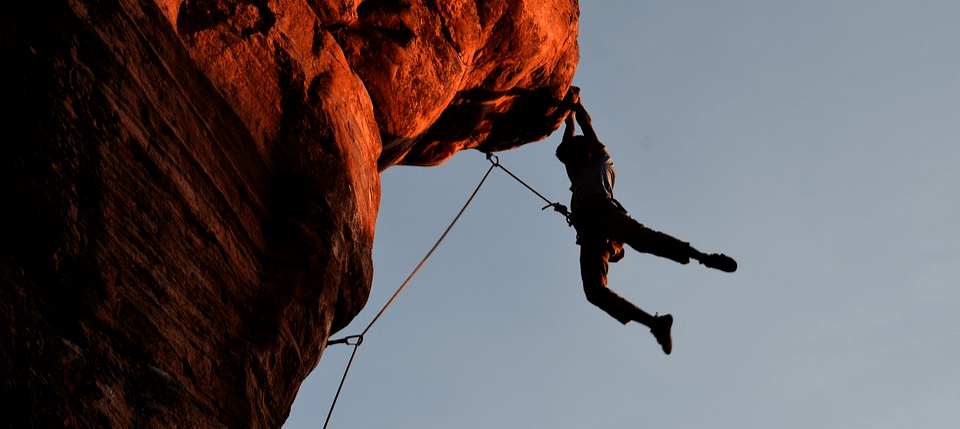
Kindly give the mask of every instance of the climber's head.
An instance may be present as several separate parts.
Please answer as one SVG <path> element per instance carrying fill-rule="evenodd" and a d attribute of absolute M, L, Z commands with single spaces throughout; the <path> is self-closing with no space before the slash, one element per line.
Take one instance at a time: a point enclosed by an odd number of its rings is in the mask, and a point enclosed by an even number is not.
<path fill-rule="evenodd" d="M 555 154 L 558 159 L 559 160 L 566 165 L 573 165 L 579 163 L 590 155 L 587 150 L 588 146 L 586 141 L 586 137 L 581 135 L 577 135 L 564 139 L 558 146 Z"/>

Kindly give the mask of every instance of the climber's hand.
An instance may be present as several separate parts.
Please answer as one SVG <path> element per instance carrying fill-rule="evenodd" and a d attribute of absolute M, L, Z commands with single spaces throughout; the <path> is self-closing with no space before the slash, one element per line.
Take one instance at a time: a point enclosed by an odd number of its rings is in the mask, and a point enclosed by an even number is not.
<path fill-rule="evenodd" d="M 562 204 L 558 203 L 554 203 L 553 206 L 554 210 L 564 215 L 565 216 L 569 216 L 570 214 L 567 208 L 567 207 Z"/>
<path fill-rule="evenodd" d="M 576 106 L 580 104 L 580 98 L 579 94 L 580 90 L 577 86 L 571 86 L 568 91 L 564 99 L 564 103 L 567 110 L 575 110 Z"/>

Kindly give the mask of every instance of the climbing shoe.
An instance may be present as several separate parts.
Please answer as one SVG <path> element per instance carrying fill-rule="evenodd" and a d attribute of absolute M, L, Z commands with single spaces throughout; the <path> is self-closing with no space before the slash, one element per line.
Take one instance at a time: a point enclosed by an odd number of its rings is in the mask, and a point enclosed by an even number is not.
<path fill-rule="evenodd" d="M 699 263 L 709 268 L 717 269 L 726 272 L 735 272 L 738 266 L 735 260 L 723 254 L 713 253 L 706 256 L 699 260 Z"/>
<path fill-rule="evenodd" d="M 671 354 L 672 348 L 671 330 L 673 322 L 673 318 L 669 313 L 663 316 L 655 315 L 652 324 L 650 331 L 655 337 L 657 341 L 661 346 L 664 353 L 668 355 Z"/>

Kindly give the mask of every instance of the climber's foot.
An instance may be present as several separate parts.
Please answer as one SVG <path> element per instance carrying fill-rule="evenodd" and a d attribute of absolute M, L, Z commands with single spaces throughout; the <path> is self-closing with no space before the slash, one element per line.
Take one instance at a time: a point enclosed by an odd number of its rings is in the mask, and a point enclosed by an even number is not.
<path fill-rule="evenodd" d="M 661 346 L 665 354 L 671 354 L 672 348 L 671 330 L 673 322 L 673 318 L 669 313 L 663 316 L 655 315 L 652 324 L 650 331 L 655 337 L 657 341 Z"/>
<path fill-rule="evenodd" d="M 713 253 L 715 254 L 706 255 L 699 260 L 699 263 L 709 268 L 717 269 L 726 272 L 735 272 L 738 267 L 737 262 L 733 259 L 721 253 L 721 254 Z"/>

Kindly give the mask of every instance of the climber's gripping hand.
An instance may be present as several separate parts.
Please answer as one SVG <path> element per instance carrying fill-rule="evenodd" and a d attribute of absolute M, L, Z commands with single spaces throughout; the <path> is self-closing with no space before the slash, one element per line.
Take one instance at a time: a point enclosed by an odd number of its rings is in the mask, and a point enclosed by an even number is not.
<path fill-rule="evenodd" d="M 544 209 L 548 208 L 549 207 L 553 207 L 554 211 L 555 211 L 562 214 L 566 217 L 569 217 L 570 215 L 569 211 L 568 211 L 567 207 L 562 204 L 558 203 L 553 203 L 543 208 Z"/>

